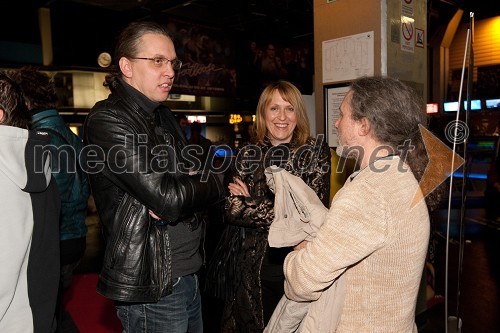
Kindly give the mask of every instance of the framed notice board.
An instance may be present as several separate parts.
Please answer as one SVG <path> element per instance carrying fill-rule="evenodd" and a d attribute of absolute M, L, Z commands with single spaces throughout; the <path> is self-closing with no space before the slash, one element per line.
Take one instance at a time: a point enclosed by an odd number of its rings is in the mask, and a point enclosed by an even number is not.
<path fill-rule="evenodd" d="M 350 83 L 346 81 L 346 83 L 335 84 L 325 85 L 324 88 L 325 118 L 326 137 L 329 147 L 336 147 L 338 144 L 338 134 L 337 130 L 334 125 L 339 117 L 339 109 L 344 97 L 349 89 Z"/>

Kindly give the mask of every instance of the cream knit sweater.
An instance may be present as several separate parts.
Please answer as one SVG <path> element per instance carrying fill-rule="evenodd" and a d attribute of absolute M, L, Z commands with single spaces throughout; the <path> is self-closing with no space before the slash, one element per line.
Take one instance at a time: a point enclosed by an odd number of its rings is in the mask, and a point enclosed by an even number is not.
<path fill-rule="evenodd" d="M 285 260 L 284 269 L 286 278 L 285 292 L 288 297 L 296 301 L 308 301 L 318 299 L 323 289 L 327 287 L 345 271 L 346 296 L 342 313 L 336 332 L 348 332 L 353 333 L 372 332 L 395 333 L 418 332 L 414 321 L 417 294 L 428 246 L 429 236 L 429 214 L 423 199 L 411 209 L 411 202 L 419 189 L 418 184 L 408 167 L 396 157 L 379 160 L 359 172 L 352 180 L 348 180 L 342 189 L 335 196 L 325 221 L 314 240 L 304 249 L 290 253 Z"/>

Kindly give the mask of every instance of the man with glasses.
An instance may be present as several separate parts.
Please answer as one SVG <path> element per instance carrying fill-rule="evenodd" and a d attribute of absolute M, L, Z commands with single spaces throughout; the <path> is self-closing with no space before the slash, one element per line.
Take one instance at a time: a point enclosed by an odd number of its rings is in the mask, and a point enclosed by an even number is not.
<path fill-rule="evenodd" d="M 182 64 L 177 58 L 172 39 L 162 26 L 151 22 L 136 22 L 127 26 L 119 36 L 115 51 L 113 72 L 107 76 L 105 84 L 112 91 L 108 98 L 97 103 L 88 115 L 84 127 L 84 138 L 86 146 L 87 171 L 90 175 L 91 186 L 99 215 L 102 223 L 106 246 L 103 264 L 97 288 L 98 293 L 116 301 L 117 312 L 125 332 L 202 332 L 203 328 L 197 272 L 203 264 L 199 249 L 202 226 L 200 211 L 221 200 L 224 191 L 217 177 L 197 174 L 189 169 L 190 163 L 183 160 L 182 149 L 188 144 L 170 109 L 162 103 L 166 100 Z"/>

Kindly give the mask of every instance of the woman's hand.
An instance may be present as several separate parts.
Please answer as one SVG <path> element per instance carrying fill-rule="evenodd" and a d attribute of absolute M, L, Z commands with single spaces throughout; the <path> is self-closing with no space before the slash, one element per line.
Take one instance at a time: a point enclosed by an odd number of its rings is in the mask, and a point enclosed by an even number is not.
<path fill-rule="evenodd" d="M 248 188 L 244 182 L 240 179 L 235 177 L 234 182 L 230 183 L 229 182 L 228 188 L 231 194 L 231 195 L 238 196 L 250 197 L 250 194 Z"/>

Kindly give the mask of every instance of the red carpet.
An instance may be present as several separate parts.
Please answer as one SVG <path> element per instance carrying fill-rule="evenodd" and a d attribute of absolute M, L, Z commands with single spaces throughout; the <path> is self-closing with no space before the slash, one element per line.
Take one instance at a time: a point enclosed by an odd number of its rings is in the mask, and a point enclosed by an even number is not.
<path fill-rule="evenodd" d="M 122 331 L 121 323 L 117 317 L 115 308 L 112 301 L 100 295 L 96 291 L 96 287 L 98 278 L 98 274 L 75 274 L 73 278 L 72 284 L 65 296 L 65 308 L 71 315 L 75 323 L 81 333 L 116 333 Z"/>

